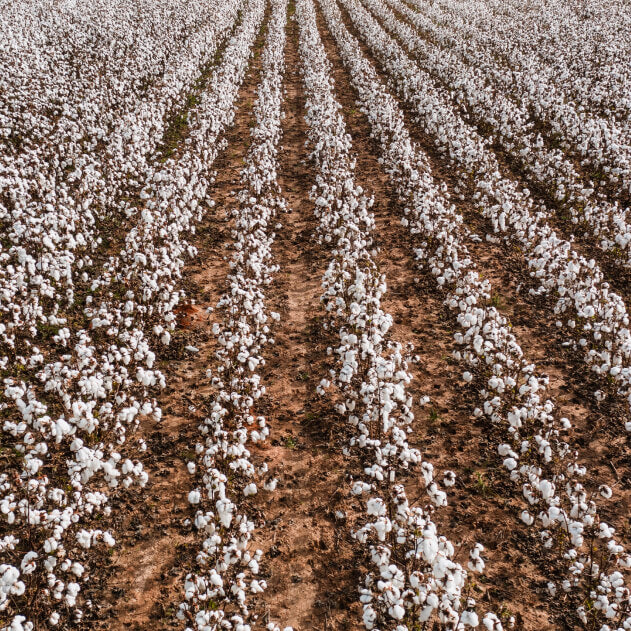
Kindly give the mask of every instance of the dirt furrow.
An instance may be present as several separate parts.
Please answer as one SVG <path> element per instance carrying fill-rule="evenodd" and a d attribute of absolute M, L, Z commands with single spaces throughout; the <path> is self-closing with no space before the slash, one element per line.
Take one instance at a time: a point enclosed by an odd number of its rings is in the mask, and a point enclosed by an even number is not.
<path fill-rule="evenodd" d="M 357 587 L 359 578 L 355 544 L 335 511 L 344 510 L 343 502 L 348 486 L 346 464 L 341 452 L 343 444 L 338 423 L 329 400 L 316 394 L 316 387 L 328 370 L 327 341 L 322 329 L 324 311 L 320 305 L 321 281 L 327 262 L 327 254 L 314 237 L 317 225 L 309 195 L 315 176 L 308 159 L 304 118 L 305 110 L 297 46 L 297 25 L 293 19 L 294 5 L 290 3 L 287 29 L 284 119 L 279 182 L 289 210 L 279 218 L 280 228 L 272 251 L 280 270 L 268 296 L 270 307 L 281 315 L 274 332 L 275 344 L 269 348 L 267 364 L 262 375 L 267 388 L 264 404 L 271 431 L 271 445 L 266 447 L 264 455 L 279 482 L 276 492 L 260 506 L 265 516 L 265 527 L 256 543 L 267 552 L 262 568 L 269 585 L 264 597 L 266 608 L 264 619 L 292 626 L 296 631 L 357 629 L 361 618 Z"/>
<path fill-rule="evenodd" d="M 461 371 L 451 357 L 453 316 L 443 305 L 432 278 L 419 272 L 413 261 L 413 242 L 398 221 L 402 211 L 391 196 L 388 202 L 375 205 L 382 268 L 387 275 L 389 289 L 383 301 L 395 318 L 394 338 L 415 343 L 418 360 L 415 370 L 415 398 L 427 394 L 433 401 L 416 413 L 415 435 L 421 449 L 438 470 L 451 469 L 458 474 L 458 484 L 449 492 L 450 506 L 436 515 L 436 520 L 452 538 L 466 543 L 463 552 L 479 540 L 489 551 L 489 563 L 482 590 L 496 612 L 512 613 L 523 622 L 523 628 L 546 628 L 549 615 L 556 608 L 545 591 L 544 564 L 537 545 L 519 522 L 512 489 L 507 485 L 487 422 L 472 418 L 478 397 L 460 381 Z M 562 347 L 562 336 L 550 328 L 547 315 L 540 306 L 524 299 L 521 290 L 529 280 L 516 253 L 505 246 L 471 242 L 470 247 L 481 271 L 496 288 L 492 301 L 513 323 L 514 331 L 528 356 L 550 379 L 550 392 L 562 411 L 577 427 L 576 439 L 583 460 L 598 474 L 598 479 L 614 485 L 616 500 L 605 504 L 603 518 L 618 526 L 628 541 L 629 520 L 624 508 L 630 499 L 629 459 L 624 454 L 625 437 L 618 431 L 609 432 L 613 424 L 611 413 L 623 414 L 619 406 L 600 406 L 585 392 L 587 383 L 598 389 L 574 356 Z M 377 159 L 378 149 L 371 137 L 368 123 L 355 104 L 355 95 L 321 14 L 318 24 L 334 68 L 336 90 L 358 155 L 358 173 L 367 175 L 372 185 L 387 199 L 389 187 Z M 448 172 L 432 144 L 412 122 L 411 112 L 406 111 L 406 122 L 414 140 L 430 155 L 434 176 L 452 187 Z M 459 209 L 471 222 L 480 218 L 471 205 L 458 203 Z M 516 557 L 522 567 L 519 573 L 513 572 Z M 365 45 L 363 51 L 372 60 Z"/>
<path fill-rule="evenodd" d="M 211 334 L 212 311 L 225 287 L 228 266 L 226 260 L 230 239 L 231 210 L 235 205 L 243 159 L 247 151 L 252 108 L 260 73 L 260 52 L 264 43 L 264 25 L 255 44 L 255 53 L 238 97 L 235 124 L 226 132 L 227 147 L 215 163 L 217 175 L 209 196 L 215 204 L 207 204 L 203 220 L 189 240 L 199 251 L 184 271 L 182 281 L 188 301 L 179 308 L 178 325 L 170 343 L 159 356 L 159 369 L 167 376 L 167 386 L 157 397 L 164 412 L 160 424 L 148 420 L 142 429 L 147 443 L 147 456 L 144 461 L 150 479 L 145 492 L 133 493 L 126 505 L 117 509 L 125 514 L 118 526 L 118 548 L 107 571 L 109 578 L 105 593 L 109 595 L 111 604 L 101 611 L 97 628 L 110 631 L 158 629 L 181 627 L 174 615 L 182 598 L 183 578 L 198 549 L 197 536 L 187 519 L 191 516 L 187 497 L 191 484 L 185 464 L 195 458 L 193 449 L 199 425 L 204 417 L 205 401 L 211 392 L 205 374 L 215 348 L 214 338 Z M 262 25 L 267 22 L 269 10 Z"/>

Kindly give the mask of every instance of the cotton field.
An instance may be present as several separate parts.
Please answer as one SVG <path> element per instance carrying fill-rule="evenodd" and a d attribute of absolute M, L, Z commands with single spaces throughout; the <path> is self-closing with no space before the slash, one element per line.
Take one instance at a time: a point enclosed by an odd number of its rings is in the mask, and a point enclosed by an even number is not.
<path fill-rule="evenodd" d="M 631 6 L 623 0 L 67 0 L 0 0 L 0 631 L 221 631 L 300 631 L 631 630 Z"/>

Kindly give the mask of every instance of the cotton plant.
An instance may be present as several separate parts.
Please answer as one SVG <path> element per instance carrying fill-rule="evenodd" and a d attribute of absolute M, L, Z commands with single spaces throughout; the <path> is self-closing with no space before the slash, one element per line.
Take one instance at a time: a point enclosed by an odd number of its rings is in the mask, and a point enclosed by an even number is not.
<path fill-rule="evenodd" d="M 264 552 L 253 548 L 256 526 L 249 498 L 274 490 L 277 482 L 264 462 L 258 462 L 249 449 L 267 439 L 270 431 L 265 417 L 255 411 L 265 390 L 260 371 L 265 364 L 264 348 L 274 343 L 271 327 L 278 315 L 268 309 L 265 293 L 278 267 L 273 260 L 271 248 L 276 235 L 273 228 L 277 214 L 284 211 L 285 205 L 277 182 L 278 150 L 281 137 L 282 101 L 287 4 L 285 0 L 275 0 L 272 4 L 262 59 L 262 73 L 254 109 L 255 125 L 251 131 L 251 142 L 241 174 L 242 187 L 238 194 L 238 205 L 233 211 L 235 223 L 227 286 L 214 312 L 219 320 L 212 325 L 218 348 L 207 375 L 214 392 L 209 403 L 210 414 L 199 427 L 200 437 L 195 447 L 196 461 L 188 464 L 189 471 L 197 485 L 189 493 L 188 500 L 195 513 L 192 524 L 201 541 L 194 568 L 184 579 L 184 599 L 176 615 L 193 631 L 208 631 L 219 629 L 251 629 L 258 617 L 256 603 L 267 587 L 266 581 L 258 576 Z M 245 65 L 265 12 L 265 1 L 252 1 L 250 13 L 244 17 L 244 37 L 234 42 L 235 52 Z M 271 622 L 268 629 L 280 629 Z"/>
<path fill-rule="evenodd" d="M 470 383 L 476 378 L 483 404 L 473 412 L 475 416 L 487 415 L 507 439 L 496 446 L 506 474 L 518 487 L 527 508 L 521 511 L 519 518 L 539 534 L 543 549 L 549 549 L 563 568 L 564 577 L 559 588 L 576 595 L 575 601 L 600 595 L 599 606 L 587 613 L 579 605 L 576 612 L 579 619 L 590 617 L 595 624 L 617 624 L 620 628 L 629 623 L 629 591 L 625 584 L 630 558 L 616 539 L 614 529 L 599 518 L 596 497 L 611 498 L 612 490 L 607 486 L 589 484 L 591 491 L 586 488 L 587 469 L 578 462 L 577 455 L 568 442 L 569 421 L 555 414 L 553 402 L 545 398 L 547 379 L 537 375 L 534 365 L 528 363 L 507 322 L 490 303 L 490 283 L 480 278 L 465 245 L 466 235 L 462 219 L 439 186 L 433 181 L 428 158 L 412 143 L 397 103 L 380 82 L 374 69 L 362 55 L 358 42 L 345 30 L 337 5 L 327 0 L 321 0 L 324 16 L 334 37 L 380 149 L 381 159 L 405 207 L 403 222 L 418 243 L 416 254 L 420 265 L 434 276 L 439 287 L 445 292 L 445 304 L 455 311 L 460 330 L 453 336 L 460 349 L 454 352 L 455 358 L 467 366 L 462 379 Z M 477 567 L 480 550 L 471 551 L 469 566 Z M 551 581 L 550 590 L 556 593 L 557 585 Z M 380 505 L 373 505 L 373 511 L 380 511 Z"/>

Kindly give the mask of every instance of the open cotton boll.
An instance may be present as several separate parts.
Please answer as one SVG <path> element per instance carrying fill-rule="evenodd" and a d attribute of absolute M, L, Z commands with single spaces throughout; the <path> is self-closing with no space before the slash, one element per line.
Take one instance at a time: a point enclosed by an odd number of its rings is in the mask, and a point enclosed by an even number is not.
<path fill-rule="evenodd" d="M 600 495 L 606 499 L 610 499 L 612 497 L 613 493 L 612 489 L 608 486 L 606 485 L 602 485 L 599 487 L 599 491 Z"/>
<path fill-rule="evenodd" d="M 244 489 L 244 494 L 246 497 L 251 495 L 255 495 L 257 492 L 257 488 L 256 484 L 252 483 L 249 483 Z"/>
<path fill-rule="evenodd" d="M 472 611 L 463 611 L 460 618 L 460 622 L 465 626 L 474 628 L 479 626 L 479 619 L 476 613 Z"/>
<path fill-rule="evenodd" d="M 511 458 L 506 458 L 503 462 L 503 466 L 505 467 L 510 471 L 514 470 L 517 466 L 517 462 L 514 458 L 510 457 Z"/>

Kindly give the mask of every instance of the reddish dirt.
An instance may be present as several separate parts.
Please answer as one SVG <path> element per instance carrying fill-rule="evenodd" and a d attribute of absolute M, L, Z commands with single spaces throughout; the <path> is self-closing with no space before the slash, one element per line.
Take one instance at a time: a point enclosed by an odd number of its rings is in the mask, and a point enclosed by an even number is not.
<path fill-rule="evenodd" d="M 353 510 L 343 504 L 347 495 L 346 464 L 340 452 L 342 444 L 337 421 L 327 400 L 317 395 L 315 389 L 327 370 L 327 341 L 322 335 L 323 310 L 320 306 L 321 280 L 327 264 L 326 254 L 314 235 L 317 225 L 309 195 L 315 176 L 307 159 L 304 108 L 297 47 L 297 25 L 290 19 L 287 32 L 284 120 L 279 182 L 290 210 L 278 219 L 284 226 L 278 231 L 273 253 L 280 270 L 269 295 L 271 306 L 281 317 L 274 334 L 275 342 L 262 377 L 267 388 L 265 403 L 272 434 L 271 446 L 263 454 L 280 481 L 277 490 L 262 506 L 267 523 L 257 542 L 267 553 L 264 565 L 269 587 L 264 596 L 266 619 L 293 626 L 296 631 L 335 629 L 356 630 L 361 617 L 357 594 L 359 579 L 356 547 L 345 524 L 336 522 L 335 510 Z"/>

